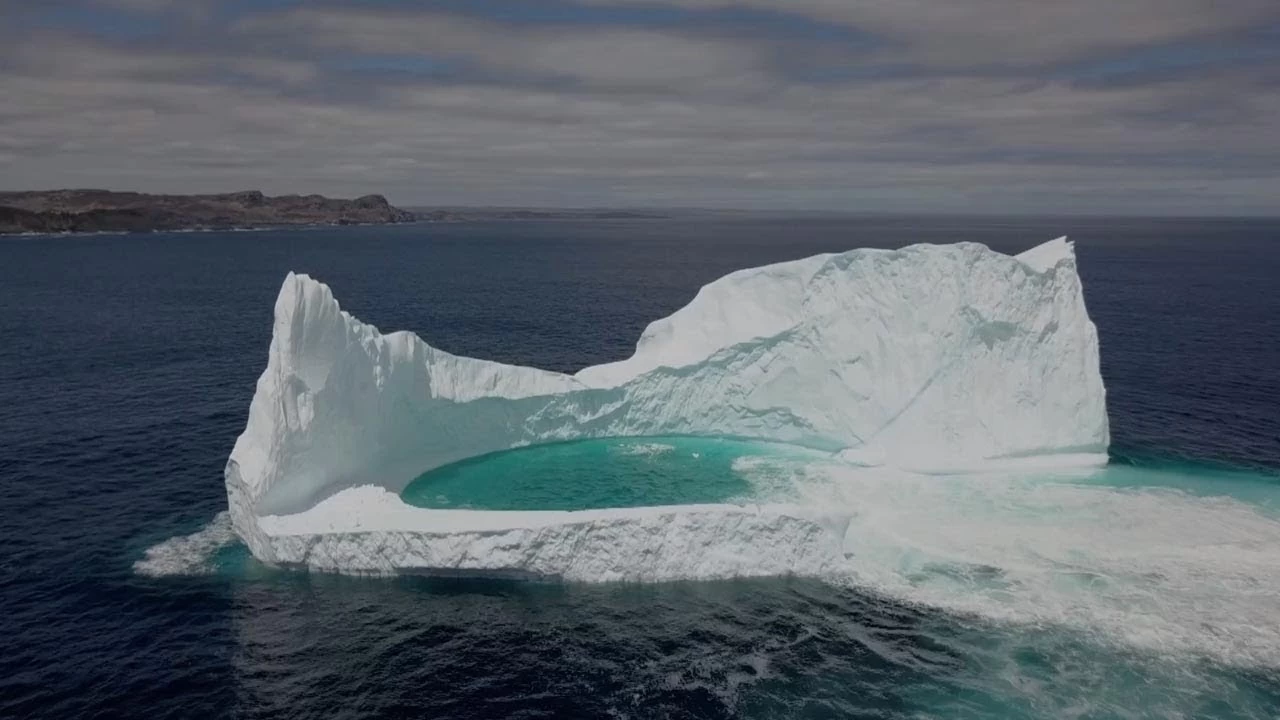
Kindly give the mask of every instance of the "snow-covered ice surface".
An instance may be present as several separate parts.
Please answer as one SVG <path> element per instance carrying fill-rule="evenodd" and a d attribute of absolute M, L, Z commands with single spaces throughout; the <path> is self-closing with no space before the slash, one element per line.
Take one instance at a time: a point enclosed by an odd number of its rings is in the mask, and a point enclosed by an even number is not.
<path fill-rule="evenodd" d="M 385 334 L 342 311 L 328 287 L 304 275 L 288 275 L 277 299 L 269 359 L 225 472 L 231 522 L 256 558 L 269 563 L 345 572 L 463 572 L 531 575 L 582 580 L 652 580 L 782 574 L 822 575 L 858 549 L 846 547 L 845 529 L 857 509 L 787 504 L 687 506 L 560 512 L 494 512 L 413 508 L 396 494 L 425 470 L 488 452 L 544 442 L 595 437 L 726 436 L 783 442 L 834 453 L 850 464 L 930 472 L 984 469 L 1013 464 L 1046 467 L 1105 462 L 1108 432 L 1096 331 L 1085 310 L 1072 244 L 1060 238 L 1013 258 L 972 243 L 855 250 L 735 272 L 703 287 L 688 305 L 646 328 L 631 358 L 568 375 L 450 355 L 405 332 Z"/>
<path fill-rule="evenodd" d="M 385 573 L 409 571 L 582 581 L 657 581 L 678 578 L 704 579 L 797 574 L 820 577 L 835 570 L 848 522 L 847 515 L 786 506 L 693 505 L 568 511 L 435 510 L 412 507 L 384 488 L 367 486 L 342 490 L 304 513 L 259 518 L 259 528 L 270 538 L 277 562 L 303 565 L 322 570 Z"/>

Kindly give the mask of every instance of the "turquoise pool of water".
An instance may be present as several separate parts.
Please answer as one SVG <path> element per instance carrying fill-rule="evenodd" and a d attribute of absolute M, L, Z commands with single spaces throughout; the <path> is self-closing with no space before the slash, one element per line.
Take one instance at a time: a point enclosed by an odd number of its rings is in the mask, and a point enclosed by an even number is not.
<path fill-rule="evenodd" d="M 406 503 L 420 507 L 504 510 L 563 510 L 750 501 L 760 488 L 753 478 L 768 477 L 768 473 L 741 473 L 742 463 L 753 465 L 802 456 L 808 451 L 769 443 L 719 438 L 683 437 L 591 439 L 533 446 L 487 454 L 430 470 L 412 481 L 401 494 Z"/>

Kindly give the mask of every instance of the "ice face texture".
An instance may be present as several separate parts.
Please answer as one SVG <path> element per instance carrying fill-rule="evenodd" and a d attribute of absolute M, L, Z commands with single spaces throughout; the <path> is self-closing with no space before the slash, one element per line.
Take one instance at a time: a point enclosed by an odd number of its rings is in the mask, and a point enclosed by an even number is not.
<path fill-rule="evenodd" d="M 707 435 L 765 439 L 830 451 L 850 463 L 937 472 L 971 469 L 1012 462 L 1052 465 L 1105 460 L 1108 429 L 1096 331 L 1086 312 L 1072 246 L 1064 237 L 1012 258 L 976 244 L 853 250 L 735 272 L 703 287 L 687 306 L 647 326 L 631 358 L 568 375 L 462 357 L 435 349 L 410 332 L 384 334 L 342 311 L 328 287 L 304 275 L 289 274 L 278 295 L 269 359 L 225 473 L 232 524 L 259 560 L 351 572 L 412 570 L 534 573 L 581 579 L 652 579 L 817 571 L 841 556 L 846 514 L 791 506 L 709 506 L 568 512 L 487 512 L 409 508 L 394 493 L 425 470 L 480 454 L 540 442 L 596 437 Z M 643 563 L 626 538 L 647 535 Z"/>

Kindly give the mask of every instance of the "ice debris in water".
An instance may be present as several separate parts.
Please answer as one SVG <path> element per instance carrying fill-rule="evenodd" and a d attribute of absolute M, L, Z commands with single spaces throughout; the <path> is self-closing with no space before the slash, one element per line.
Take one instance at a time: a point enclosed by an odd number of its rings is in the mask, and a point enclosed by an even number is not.
<path fill-rule="evenodd" d="M 237 540 L 228 511 L 219 512 L 206 526 L 191 534 L 170 538 L 147 549 L 143 558 L 134 563 L 134 571 L 142 575 L 154 576 L 211 574 L 217 570 L 214 561 L 216 553 Z"/>
<path fill-rule="evenodd" d="M 675 450 L 675 446 L 665 443 L 629 443 L 618 446 L 617 452 L 622 455 L 654 456 L 666 454 Z M 693 457 L 697 457 L 697 453 L 693 453 Z"/>

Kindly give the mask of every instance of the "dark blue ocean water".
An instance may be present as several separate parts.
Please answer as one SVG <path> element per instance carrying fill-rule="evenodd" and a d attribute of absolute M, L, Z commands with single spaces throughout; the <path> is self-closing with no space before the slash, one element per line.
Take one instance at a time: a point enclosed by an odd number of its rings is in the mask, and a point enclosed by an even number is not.
<path fill-rule="evenodd" d="M 906 604 L 854 588 L 790 579 L 645 586 L 563 586 L 422 579 L 360 580 L 266 570 L 228 549 L 222 572 L 206 576 L 146 577 L 132 567 L 154 543 L 201 528 L 226 505 L 221 473 L 266 359 L 273 298 L 287 270 L 306 271 L 330 284 L 346 310 L 384 330 L 409 329 L 451 352 L 566 371 L 627 356 L 644 325 L 686 303 L 700 285 L 733 269 L 854 247 L 974 240 L 1011 253 L 1065 233 L 1076 239 L 1087 304 L 1099 330 L 1116 462 L 1157 468 L 1194 466 L 1210 489 L 1227 467 L 1248 470 L 1250 492 L 1267 502 L 1280 494 L 1280 384 L 1280 221 L 916 218 L 742 217 L 630 221 L 428 225 L 269 232 L 10 238 L 0 245 L 0 718 L 243 717 L 1165 717 L 1274 717 L 1280 714 L 1280 674 L 1273 666 L 1130 650 L 1046 625 L 1017 625 Z"/>

